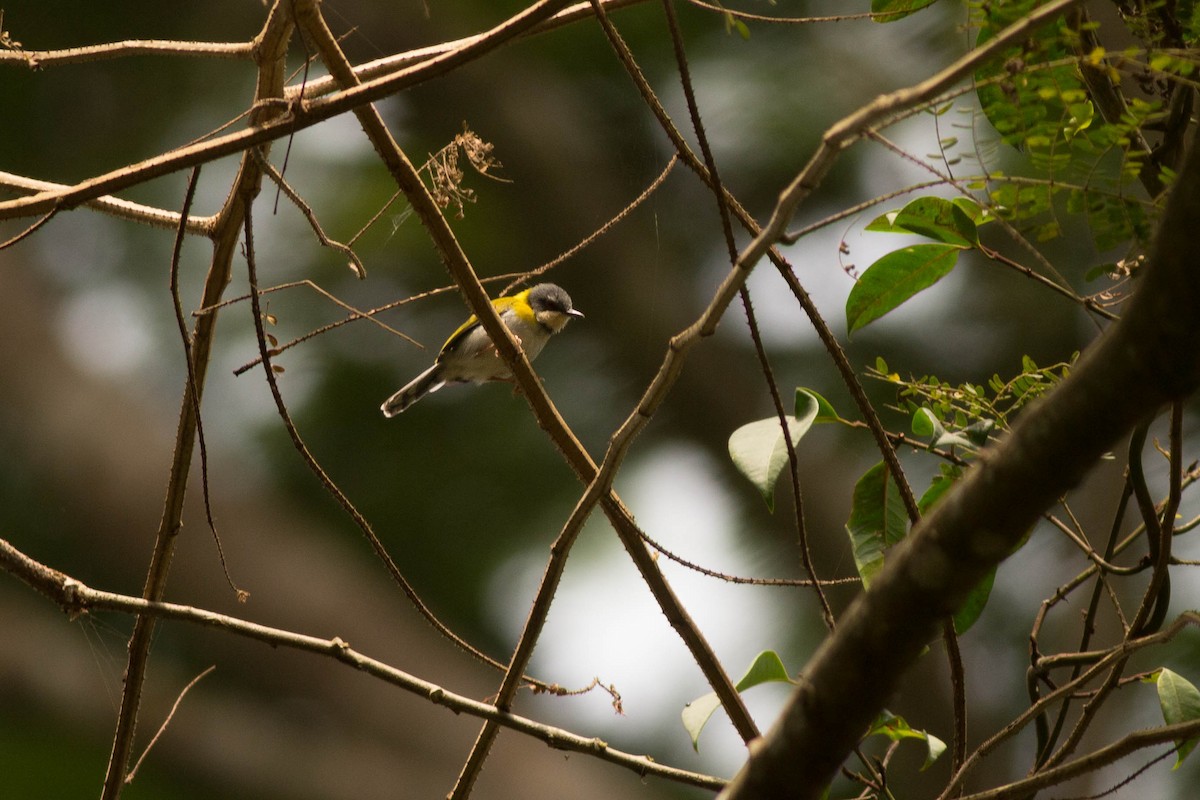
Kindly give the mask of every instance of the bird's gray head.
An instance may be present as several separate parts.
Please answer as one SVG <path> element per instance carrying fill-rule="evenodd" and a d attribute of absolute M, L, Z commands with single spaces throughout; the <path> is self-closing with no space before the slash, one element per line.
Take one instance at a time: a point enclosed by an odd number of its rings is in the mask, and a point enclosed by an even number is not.
<path fill-rule="evenodd" d="M 542 283 L 531 288 L 528 299 L 537 321 L 554 332 L 559 332 L 572 317 L 583 318 L 583 314 L 574 308 L 570 297 L 566 291 L 557 285 L 549 283 Z"/>

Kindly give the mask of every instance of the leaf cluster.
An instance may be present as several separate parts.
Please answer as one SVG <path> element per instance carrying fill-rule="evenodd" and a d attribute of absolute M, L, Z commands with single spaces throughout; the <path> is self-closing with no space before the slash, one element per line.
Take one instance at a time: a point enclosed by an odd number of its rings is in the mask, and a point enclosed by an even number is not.
<path fill-rule="evenodd" d="M 885 360 L 879 357 L 874 366 L 867 369 L 867 376 L 896 385 L 897 389 L 897 403 L 893 408 L 913 419 L 913 432 L 919 436 L 934 435 L 933 424 L 967 433 L 968 442 L 953 442 L 976 449 L 986 443 L 986 435 L 994 429 L 1002 431 L 1010 427 L 1012 417 L 1030 402 L 1046 394 L 1065 379 L 1078 356 L 1077 351 L 1069 360 L 1040 368 L 1028 354 L 1021 358 L 1021 371 L 1007 379 L 994 372 L 985 385 L 969 382 L 954 384 L 931 374 L 905 379 L 890 370 Z M 982 439 L 977 435 L 981 431 L 985 435 Z"/>

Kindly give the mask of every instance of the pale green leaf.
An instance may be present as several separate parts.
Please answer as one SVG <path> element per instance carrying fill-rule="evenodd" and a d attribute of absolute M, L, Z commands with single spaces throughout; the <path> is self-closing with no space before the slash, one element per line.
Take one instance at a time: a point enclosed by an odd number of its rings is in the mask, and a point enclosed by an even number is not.
<path fill-rule="evenodd" d="M 912 416 L 911 429 L 914 435 L 922 437 L 930 437 L 944 431 L 943 427 L 941 423 L 929 408 L 921 407 L 916 410 Z"/>
<path fill-rule="evenodd" d="M 768 650 L 759 653 L 735 687 L 739 693 L 762 684 L 772 682 L 792 682 L 777 652 Z M 694 749 L 698 750 L 698 739 L 702 730 L 712 715 L 721 705 L 716 693 L 708 693 L 685 705 L 681 715 L 683 725 L 691 738 Z"/>
<path fill-rule="evenodd" d="M 828 400 L 813 390 L 801 387 L 796 389 L 795 408 L 795 414 L 798 419 L 805 419 L 813 403 L 816 403 L 816 412 L 812 422 L 820 423 L 844 421 Z"/>
<path fill-rule="evenodd" d="M 715 693 L 709 693 L 698 698 L 684 706 L 681 715 L 682 722 L 691 739 L 694 750 L 698 750 L 698 740 L 700 733 L 711 716 L 720 706 L 720 701 Z"/>
<path fill-rule="evenodd" d="M 946 749 L 946 744 L 939 738 L 922 730 L 912 728 L 905 719 L 888 711 L 884 710 L 874 722 L 867 735 L 882 735 L 895 742 L 905 739 L 914 739 L 926 742 L 927 754 L 922 770 L 927 769 Z"/>
<path fill-rule="evenodd" d="M 728 449 L 733 463 L 760 491 L 769 509 L 773 511 L 774 489 L 777 479 L 787 465 L 788 457 L 786 444 L 778 418 L 772 417 L 747 424 L 737 429 L 728 439 Z M 790 437 L 794 448 L 809 429 L 817 416 L 819 403 L 814 402 L 807 408 L 804 417 L 786 417 Z"/>
<path fill-rule="evenodd" d="M 1165 668 L 1160 671 L 1156 682 L 1156 686 L 1164 720 L 1168 725 L 1200 719 L 1200 693 L 1194 685 L 1178 674 Z M 1200 740 L 1194 738 L 1177 742 L 1177 756 L 1175 767 L 1177 768 Z"/>

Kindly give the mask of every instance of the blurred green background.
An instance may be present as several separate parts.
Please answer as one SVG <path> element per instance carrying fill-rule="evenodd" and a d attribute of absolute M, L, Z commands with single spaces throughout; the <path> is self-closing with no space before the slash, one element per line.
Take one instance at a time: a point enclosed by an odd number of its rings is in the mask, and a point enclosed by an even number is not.
<path fill-rule="evenodd" d="M 167 283 L 172 234 L 76 209 L 0 256 L 0 535 L 27 553 L 97 588 L 139 594 L 159 517 L 185 373 Z M 426 345 L 423 351 L 365 322 L 345 326 L 282 354 L 280 387 L 307 445 L 387 544 L 397 563 L 438 616 L 496 658 L 508 660 L 553 540 L 582 488 L 508 387 L 446 388 L 394 421 L 381 418 L 378 403 L 424 366 L 465 313 L 457 293 L 448 292 L 389 311 L 380 318 Z M 432 797 L 448 791 L 479 726 L 325 661 L 171 623 L 159 627 L 140 719 L 139 752 L 188 680 L 213 663 L 218 668 L 193 689 L 126 796 L 133 798 Z M 391 585 L 355 527 L 300 461 L 278 419 L 260 370 L 232 375 L 257 353 L 248 303 L 223 309 L 204 404 L 213 508 L 231 574 L 252 598 L 240 607 L 224 580 L 194 480 L 167 598 L 321 636 L 339 636 L 369 654 L 465 695 L 487 699 L 500 679 L 435 636 Z M 452 225 L 481 277 L 527 270 L 549 261 L 616 215 L 664 169 L 671 151 L 593 22 L 513 43 L 476 63 L 378 104 L 393 133 L 414 162 L 438 151 L 466 126 L 493 145 L 503 181 L 467 174 L 476 199 Z M 898 24 L 752 25 L 749 39 L 727 31 L 719 15 L 679 4 L 697 96 L 726 184 L 762 219 L 831 123 L 876 95 L 922 78 L 966 47 L 962 6 L 948 2 Z M 567 421 L 597 459 L 661 363 L 669 338 L 700 315 L 728 266 L 714 201 L 682 166 L 625 221 L 549 274 L 588 316 L 548 346 L 537 368 Z M 744 751 L 720 713 L 693 752 L 677 713 L 707 687 L 599 514 L 577 544 L 532 671 L 571 688 L 598 678 L 622 692 L 624 717 L 598 692 L 571 699 L 518 698 L 517 711 L 689 769 L 731 776 Z M 693 350 L 673 394 L 639 440 L 616 486 L 647 533 L 690 559 L 733 574 L 799 578 L 791 498 L 782 490 L 773 516 L 725 456 L 729 433 L 773 409 L 737 303 L 714 336 Z M 253 94 L 254 68 L 247 62 L 143 56 L 32 70 L 6 63 L 0 71 L 0 170 L 69 184 L 186 143 L 242 112 Z M 3 579 L 0 598 L 0 797 L 85 797 L 98 793 L 116 714 L 130 620 L 103 614 L 72 623 L 14 579 Z M 967 263 L 936 289 L 844 344 L 859 368 L 882 354 L 897 371 L 981 382 L 1030 355 L 1041 364 L 1064 360 L 1096 333 L 1074 306 L 991 264 Z M 396 204 L 356 244 L 370 277 L 356 281 L 338 254 L 320 247 L 297 210 L 268 184 L 254 207 L 258 265 L 263 286 L 309 279 L 345 302 L 367 309 L 448 284 L 421 226 Z M 4 27 L 30 51 L 132 39 L 249 40 L 265 16 L 257 2 L 4 2 Z M 1064 577 L 1054 565 L 1079 555 L 1048 535 L 1002 568 L 993 604 L 963 645 L 977 737 L 1005 722 L 1024 697 L 1025 638 L 1036 606 Z M 823 633 L 813 596 L 804 590 L 731 587 L 664 563 L 664 570 L 734 676 L 769 647 L 797 672 Z M 301 132 L 272 150 L 331 237 L 346 241 L 386 202 L 395 188 L 349 115 Z M 474 33 L 515 12 L 523 3 L 333 0 L 322 8 L 355 63 Z M 476 797 L 705 797 L 505 733 Z M 823 577 L 854 574 L 842 526 L 855 479 L 878 458 L 866 435 L 819 429 L 801 449 L 806 518 Z M 784 283 L 764 266 L 749 283 L 784 400 L 801 384 L 850 409 L 845 390 Z M 860 232 L 871 212 L 806 238 L 786 253 L 836 331 L 851 277 L 890 247 L 888 237 Z M 861 145 L 844 156 L 795 225 L 930 176 L 880 148 Z M 613 16 L 675 120 L 691 133 L 659 5 L 650 2 Z M 934 648 L 892 709 L 948 740 L 948 693 L 940 649 Z M 281 342 L 344 316 L 332 302 L 307 288 L 290 288 L 265 300 Z M 194 214 L 214 214 L 228 191 L 235 159 L 204 166 Z M 1094 525 L 1112 512 L 1120 465 L 1101 467 L 1080 506 Z M 182 257 L 184 308 L 194 310 L 210 252 L 204 240 L 190 239 Z M 170 208 L 180 207 L 187 175 L 175 173 L 121 196 Z M 932 152 L 940 134 L 921 117 L 889 133 L 916 153 Z M 1058 270 L 1077 280 L 1098 256 L 1073 243 L 1048 251 Z M 857 4 L 779 2 L 775 13 L 809 15 L 865 10 Z M 750 706 L 765 729 L 785 692 L 773 687 L 753 691 Z M 988 134 L 967 96 L 947 121 Z M 1027 761 L 1028 739 L 993 758 L 999 774 Z M 1151 725 L 1149 694 L 1127 713 Z M 944 764 L 913 785 L 928 790 L 944 779 Z M 920 486 L 935 466 L 916 459 L 911 478 Z M 244 261 L 225 296 L 245 294 Z M 1144 796 L 1166 796 L 1186 783 L 1176 779 Z M 853 590 L 835 587 L 830 598 L 841 609 Z M 14 236 L 27 222 L 3 222 L 0 237 Z M 1158 787 L 1165 765 L 1136 785 Z"/>

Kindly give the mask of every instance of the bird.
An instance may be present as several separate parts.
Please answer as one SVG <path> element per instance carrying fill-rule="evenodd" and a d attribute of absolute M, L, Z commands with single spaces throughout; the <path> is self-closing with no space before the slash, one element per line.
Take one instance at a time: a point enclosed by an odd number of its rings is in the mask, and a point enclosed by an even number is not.
<path fill-rule="evenodd" d="M 380 407 L 383 415 L 388 418 L 396 416 L 427 395 L 450 383 L 477 383 L 512 380 L 512 372 L 500 356 L 493 343 L 476 316 L 472 316 L 449 337 L 442 347 L 433 365 L 389 397 Z M 552 335 L 561 331 L 572 318 L 583 318 L 584 314 L 573 307 L 572 300 L 565 290 L 553 283 L 541 283 L 517 294 L 493 299 L 492 305 L 531 361 L 538 355 Z"/>

